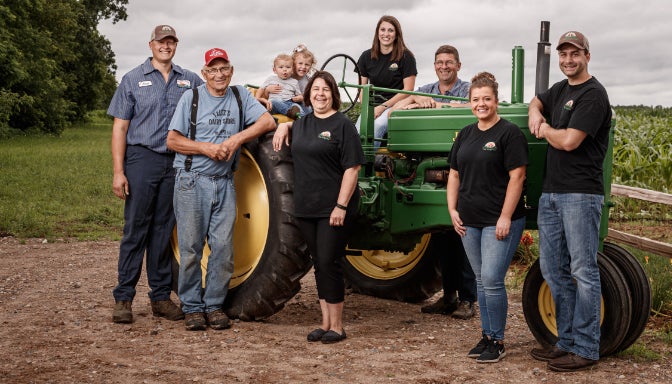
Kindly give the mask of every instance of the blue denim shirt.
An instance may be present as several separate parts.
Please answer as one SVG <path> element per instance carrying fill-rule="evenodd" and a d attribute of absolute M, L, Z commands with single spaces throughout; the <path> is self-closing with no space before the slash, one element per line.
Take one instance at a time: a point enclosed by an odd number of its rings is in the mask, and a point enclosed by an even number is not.
<path fill-rule="evenodd" d="M 443 95 L 468 98 L 470 83 L 462 80 L 458 78 L 456 82 L 452 88 Z M 439 88 L 439 81 L 431 84 L 427 84 L 420 87 L 416 90 L 419 92 L 435 94 L 439 95 L 442 94 Z M 435 101 L 440 102 L 450 102 L 450 99 L 434 98 Z M 456 102 L 465 103 L 468 101 L 451 100 L 453 101 Z"/>
<path fill-rule="evenodd" d="M 112 116 L 121 119 L 130 121 L 126 139 L 127 145 L 140 145 L 158 153 L 170 153 L 166 146 L 166 138 L 170 122 L 178 102 L 184 91 L 201 85 L 203 81 L 196 73 L 186 70 L 173 63 L 171 72 L 166 83 L 160 71 L 152 66 L 150 57 L 145 62 L 124 75 L 112 99 L 107 113 Z"/>

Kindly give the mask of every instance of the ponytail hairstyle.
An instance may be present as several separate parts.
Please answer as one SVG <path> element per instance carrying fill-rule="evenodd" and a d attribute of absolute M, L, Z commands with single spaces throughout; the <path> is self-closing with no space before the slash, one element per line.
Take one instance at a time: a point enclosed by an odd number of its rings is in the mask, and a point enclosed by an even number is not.
<path fill-rule="evenodd" d="M 488 72 L 480 72 L 472 78 L 469 90 L 469 96 L 471 99 L 471 94 L 473 89 L 477 88 L 490 87 L 493 91 L 496 100 L 499 101 L 498 94 L 498 84 L 495 78 L 495 76 Z"/>

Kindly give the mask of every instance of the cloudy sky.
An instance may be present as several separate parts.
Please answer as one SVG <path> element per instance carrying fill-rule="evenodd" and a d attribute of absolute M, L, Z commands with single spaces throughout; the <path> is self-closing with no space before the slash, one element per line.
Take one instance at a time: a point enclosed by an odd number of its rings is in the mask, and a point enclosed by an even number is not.
<path fill-rule="evenodd" d="M 468 80 L 479 71 L 493 72 L 500 84 L 500 100 L 511 100 L 511 51 L 515 45 L 525 49 L 525 101 L 533 97 L 536 54 L 542 20 L 550 21 L 550 40 L 554 47 L 561 33 L 570 30 L 579 30 L 589 38 L 591 47 L 590 72 L 606 86 L 612 105 L 672 105 L 672 6 L 669 0 L 565 0 L 483 0 L 476 2 L 445 0 L 397 0 L 285 1 L 144 0 L 129 2 L 127 20 L 113 25 L 106 21 L 99 26 L 99 31 L 111 41 L 118 67 L 117 79 L 151 55 L 148 44 L 151 31 L 156 24 L 170 24 L 176 29 L 180 41 L 174 62 L 200 74 L 204 52 L 211 47 L 225 48 L 235 67 L 234 84 L 260 84 L 272 71 L 272 60 L 276 54 L 289 51 L 299 43 L 305 43 L 316 56 L 319 68 L 325 60 L 334 54 L 343 53 L 357 59 L 363 50 L 371 47 L 377 20 L 386 13 L 399 18 L 407 45 L 417 57 L 418 73 L 415 87 L 435 81 L 433 53 L 440 44 L 451 44 L 459 49 L 462 63 L 460 78 Z M 551 56 L 550 83 L 562 79 L 554 49 Z"/>

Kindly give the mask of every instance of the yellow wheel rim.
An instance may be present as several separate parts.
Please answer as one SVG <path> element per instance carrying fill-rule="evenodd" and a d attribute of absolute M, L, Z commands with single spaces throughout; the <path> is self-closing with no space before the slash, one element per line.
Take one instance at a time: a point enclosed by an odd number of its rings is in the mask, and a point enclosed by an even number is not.
<path fill-rule="evenodd" d="M 541 285 L 538 292 L 538 306 L 540 315 L 545 326 L 553 335 L 558 336 L 554 301 L 552 297 L 550 288 L 544 280 Z M 605 298 L 601 297 L 601 308 L 600 325 L 604 320 L 605 308 L 604 299 Z"/>
<path fill-rule="evenodd" d="M 407 253 L 399 252 L 390 252 L 382 250 L 361 250 L 362 256 L 346 256 L 348 262 L 356 269 L 363 274 L 371 278 L 379 280 L 391 280 L 403 276 L 413 269 L 421 259 L 427 250 L 431 238 L 431 234 L 424 234 L 413 250 Z"/>
<path fill-rule="evenodd" d="M 545 326 L 551 333 L 557 337 L 558 333 L 555 315 L 555 307 L 553 299 L 551 295 L 550 288 L 544 280 L 541 285 L 539 290 L 538 297 L 538 306 L 540 315 Z"/>
<path fill-rule="evenodd" d="M 236 186 L 237 212 L 234 227 L 234 271 L 229 287 L 234 288 L 243 283 L 252 273 L 262 257 L 268 234 L 270 212 L 267 189 L 262 173 L 258 165 L 248 150 L 243 147 L 234 180 Z M 178 264 L 180 260 L 176 228 L 171 239 L 171 246 Z M 205 277 L 210 250 L 206 242 L 201 263 L 203 277 Z"/>

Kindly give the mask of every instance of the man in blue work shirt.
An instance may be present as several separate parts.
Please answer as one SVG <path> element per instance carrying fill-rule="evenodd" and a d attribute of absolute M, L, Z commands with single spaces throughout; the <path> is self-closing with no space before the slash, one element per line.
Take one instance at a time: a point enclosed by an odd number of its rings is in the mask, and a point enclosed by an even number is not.
<path fill-rule="evenodd" d="M 158 25 L 152 32 L 149 44 L 152 54 L 144 63 L 128 72 L 123 78 L 113 97 L 107 112 L 114 117 L 111 145 L 114 172 L 113 189 L 115 195 L 125 201 L 124 214 L 125 223 L 120 247 L 118 267 L 118 284 L 113 291 L 115 300 L 113 323 L 131 323 L 133 319 L 131 305 L 136 293 L 136 286 L 141 274 L 144 255 L 147 255 L 146 271 L 150 290 L 149 294 L 153 315 L 179 321 L 185 317 L 180 308 L 171 301 L 172 271 L 169 243 L 175 223 L 173 207 L 174 173 L 173 167 L 174 153 L 166 148 L 166 138 L 169 124 L 182 93 L 203 83 L 196 73 L 183 69 L 172 62 L 179 41 L 174 29 L 168 25 Z"/>
<path fill-rule="evenodd" d="M 474 303 L 477 299 L 477 292 L 476 279 L 461 242 L 453 230 L 445 235 L 453 238 L 451 243 L 455 244 L 454 253 L 440 258 L 442 277 L 443 297 L 432 304 L 424 306 L 420 309 L 424 313 L 442 314 L 465 320 L 472 318 L 475 314 Z M 450 45 L 442 45 L 436 50 L 434 65 L 438 81 L 421 86 L 415 91 L 429 94 L 442 95 L 464 98 L 468 98 L 470 83 L 457 77 L 461 66 L 458 49 Z M 446 105 L 453 107 L 471 107 L 464 101 L 417 95 L 411 95 L 395 105 L 392 109 L 440 108 Z"/>

